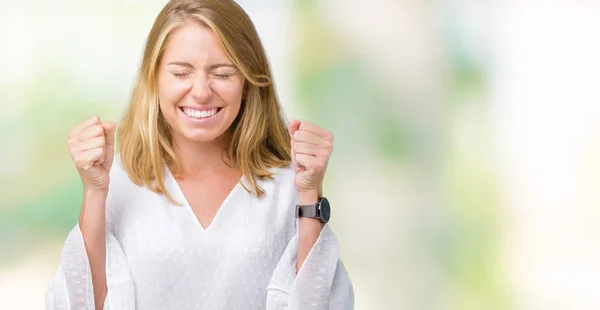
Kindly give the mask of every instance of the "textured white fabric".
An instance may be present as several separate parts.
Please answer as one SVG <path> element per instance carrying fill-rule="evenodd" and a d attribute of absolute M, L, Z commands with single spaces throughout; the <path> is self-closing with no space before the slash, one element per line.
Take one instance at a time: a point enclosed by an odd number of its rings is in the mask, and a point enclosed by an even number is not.
<path fill-rule="evenodd" d="M 248 193 L 239 182 L 223 203 L 211 224 L 205 230 L 199 223 L 169 170 L 165 168 L 167 189 L 182 206 L 171 205 L 165 197 L 131 183 L 116 154 L 110 174 L 111 180 L 106 210 L 107 278 L 108 289 L 104 309 L 118 310 L 125 309 L 156 310 L 175 309 L 266 309 L 272 310 L 313 309 L 354 309 L 353 288 L 343 263 L 338 259 L 338 243 L 329 226 L 325 225 L 316 243 L 296 276 L 297 246 L 297 222 L 293 211 L 298 199 L 293 183 L 294 173 L 291 167 L 273 169 L 275 176 L 273 180 L 260 180 L 259 184 L 265 191 L 265 195 L 259 199 Z M 62 252 L 60 265 L 48 286 L 46 297 L 46 309 L 95 309 L 90 269 L 80 228 L 76 225 L 67 238 Z"/>

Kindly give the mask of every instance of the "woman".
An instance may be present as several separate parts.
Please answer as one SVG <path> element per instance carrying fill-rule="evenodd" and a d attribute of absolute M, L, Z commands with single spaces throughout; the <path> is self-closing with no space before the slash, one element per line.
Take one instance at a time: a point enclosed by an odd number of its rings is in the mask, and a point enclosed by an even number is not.
<path fill-rule="evenodd" d="M 336 238 L 326 224 L 329 217 L 328 201 L 321 196 L 321 186 L 334 139 L 330 132 L 314 124 L 293 120 L 286 126 L 276 95 L 267 58 L 253 24 L 243 10 L 232 0 L 175 0 L 168 3 L 158 16 L 149 35 L 143 59 L 130 104 L 117 133 L 120 154 L 113 155 L 115 124 L 92 117 L 71 129 L 67 145 L 82 180 L 84 191 L 80 220 L 66 239 L 59 267 L 48 288 L 45 303 L 49 309 L 353 309 L 353 289 L 344 266 L 339 259 Z"/>

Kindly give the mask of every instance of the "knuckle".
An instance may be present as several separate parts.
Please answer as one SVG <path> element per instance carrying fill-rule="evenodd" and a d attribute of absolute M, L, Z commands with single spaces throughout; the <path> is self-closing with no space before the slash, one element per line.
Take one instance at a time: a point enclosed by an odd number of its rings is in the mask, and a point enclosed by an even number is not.
<path fill-rule="evenodd" d="M 92 132 L 94 136 L 96 136 L 103 135 L 104 133 L 103 129 L 101 125 L 95 125 Z"/>
<path fill-rule="evenodd" d="M 89 137 L 93 137 L 97 135 L 97 126 L 95 125 L 93 126 L 91 126 L 82 132 L 81 135 L 82 137 L 86 137 L 86 139 L 89 139 Z"/>
<path fill-rule="evenodd" d="M 78 144 L 78 145 L 82 146 L 86 146 L 91 142 L 89 141 L 93 141 L 94 138 L 92 137 L 85 137 L 85 138 L 79 141 Z"/>
<path fill-rule="evenodd" d="M 102 146 L 104 144 L 105 140 L 106 139 L 102 136 L 98 136 L 93 138 L 94 146 Z"/>
<path fill-rule="evenodd" d="M 85 160 L 80 157 L 74 158 L 74 162 L 77 167 L 81 167 L 85 164 Z"/>
<path fill-rule="evenodd" d="M 69 152 L 73 158 L 77 157 L 77 156 L 79 153 L 79 148 L 76 146 L 74 145 L 69 148 Z"/>

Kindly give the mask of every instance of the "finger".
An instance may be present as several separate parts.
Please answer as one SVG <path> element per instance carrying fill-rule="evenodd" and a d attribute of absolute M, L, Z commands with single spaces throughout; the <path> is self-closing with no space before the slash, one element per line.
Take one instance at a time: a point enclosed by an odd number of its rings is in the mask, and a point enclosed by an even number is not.
<path fill-rule="evenodd" d="M 295 119 L 293 119 L 289 122 L 288 126 L 288 130 L 290 134 L 290 136 L 293 136 L 293 134 L 297 129 L 298 131 L 299 125 L 300 127 L 301 122 Z"/>
<path fill-rule="evenodd" d="M 105 142 L 105 138 L 104 136 L 100 136 L 98 137 L 92 138 L 85 141 L 80 144 L 78 148 L 80 152 L 84 152 L 88 150 L 100 147 L 105 147 L 106 143 Z"/>
<path fill-rule="evenodd" d="M 98 116 L 94 116 L 82 122 L 77 125 L 70 131 L 69 136 L 70 137 L 74 137 L 80 134 L 86 129 L 91 126 L 100 123 L 100 120 Z"/>
<path fill-rule="evenodd" d="M 114 152 L 114 138 L 116 127 L 116 123 L 110 121 L 103 124 L 105 135 L 104 135 L 106 143 L 105 156 L 99 162 L 100 164 L 104 164 L 109 171 L 112 164 Z"/>
<path fill-rule="evenodd" d="M 301 154 L 313 156 L 318 157 L 328 158 L 329 156 L 329 151 L 326 149 L 317 145 L 301 142 L 296 142 L 294 145 L 294 150 L 296 154 L 296 155 Z"/>
<path fill-rule="evenodd" d="M 70 152 L 81 150 L 81 145 L 87 141 L 93 139 L 97 137 L 103 137 L 103 133 L 104 131 L 101 125 L 93 125 L 90 127 L 86 128 L 83 132 L 76 136 L 69 138 L 67 142 L 67 146 Z"/>
<path fill-rule="evenodd" d="M 102 124 L 102 126 L 104 130 L 106 145 L 107 147 L 111 147 L 114 146 L 114 134 L 116 127 L 116 126 L 113 122 L 109 121 Z"/>
<path fill-rule="evenodd" d="M 303 154 L 296 154 L 295 159 L 296 157 L 296 161 L 300 167 L 302 167 L 308 170 L 310 169 L 314 169 L 316 167 L 320 165 L 318 164 L 320 160 L 314 156 Z"/>
<path fill-rule="evenodd" d="M 81 142 L 86 141 L 93 138 L 101 136 L 104 136 L 104 130 L 103 125 L 99 124 L 97 125 L 93 125 L 84 130 L 81 134 L 76 137 L 77 140 Z"/>
<path fill-rule="evenodd" d="M 295 153 L 293 149 L 294 143 L 294 139 L 292 138 L 295 131 L 297 131 L 300 124 L 299 120 L 293 119 L 289 122 L 288 127 L 288 131 L 290 135 L 291 153 L 292 158 L 292 162 L 295 166 L 297 164 L 295 161 Z"/>
<path fill-rule="evenodd" d="M 323 143 L 324 139 L 316 134 L 305 130 L 296 130 L 293 135 L 292 138 L 294 142 L 303 142 L 318 145 Z"/>
<path fill-rule="evenodd" d="M 308 131 L 320 136 L 330 141 L 333 141 L 333 135 L 331 132 L 312 123 L 303 121 L 305 122 L 300 123 L 299 129 Z"/>
<path fill-rule="evenodd" d="M 86 170 L 90 169 L 94 164 L 96 161 L 103 157 L 104 153 L 104 148 L 96 148 L 87 151 L 81 154 L 75 162 L 77 167 L 82 168 L 80 169 Z"/>

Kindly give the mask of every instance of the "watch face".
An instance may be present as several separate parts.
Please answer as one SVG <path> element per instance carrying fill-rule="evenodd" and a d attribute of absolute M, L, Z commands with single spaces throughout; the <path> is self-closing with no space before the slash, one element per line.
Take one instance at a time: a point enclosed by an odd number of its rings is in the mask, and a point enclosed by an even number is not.
<path fill-rule="evenodd" d="M 327 199 L 323 197 L 320 202 L 320 214 L 321 220 L 325 223 L 327 223 L 329 221 L 331 213 L 330 207 L 329 203 Z"/>

